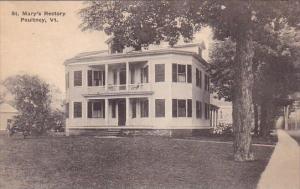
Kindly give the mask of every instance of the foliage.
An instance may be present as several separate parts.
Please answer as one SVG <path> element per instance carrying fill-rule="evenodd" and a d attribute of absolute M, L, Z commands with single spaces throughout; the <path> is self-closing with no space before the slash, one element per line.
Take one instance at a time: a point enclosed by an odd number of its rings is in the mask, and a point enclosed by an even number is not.
<path fill-rule="evenodd" d="M 219 124 L 214 128 L 213 129 L 212 133 L 215 135 L 232 135 L 233 133 L 233 131 L 232 124 L 225 123 L 221 123 Z"/>
<path fill-rule="evenodd" d="M 50 119 L 49 115 L 51 114 L 50 103 L 51 105 L 51 97 L 49 87 L 49 85 L 42 80 L 38 76 L 22 75 L 18 75 L 7 78 L 4 82 L 4 84 L 6 87 L 14 96 L 15 103 L 20 115 L 17 116 L 12 129 L 12 134 L 15 131 L 22 131 L 24 136 L 25 137 L 33 133 L 40 134 L 44 133 L 52 127 L 48 123 Z"/>

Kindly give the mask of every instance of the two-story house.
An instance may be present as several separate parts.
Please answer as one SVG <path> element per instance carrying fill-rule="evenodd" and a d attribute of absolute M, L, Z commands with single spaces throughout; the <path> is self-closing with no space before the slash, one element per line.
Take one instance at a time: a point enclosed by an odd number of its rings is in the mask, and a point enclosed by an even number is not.
<path fill-rule="evenodd" d="M 82 53 L 72 58 L 65 61 L 66 73 L 66 98 L 67 102 L 66 109 L 67 114 L 66 125 L 66 134 L 77 134 L 86 131 L 93 131 L 107 129 L 119 129 L 128 131 L 133 130 L 166 130 L 171 132 L 188 130 L 189 131 L 210 128 L 210 109 L 209 77 L 206 71 L 208 66 L 205 60 L 201 57 L 201 53 L 203 44 L 186 44 L 165 48 L 139 51 L 115 52 L 112 50 Z"/>

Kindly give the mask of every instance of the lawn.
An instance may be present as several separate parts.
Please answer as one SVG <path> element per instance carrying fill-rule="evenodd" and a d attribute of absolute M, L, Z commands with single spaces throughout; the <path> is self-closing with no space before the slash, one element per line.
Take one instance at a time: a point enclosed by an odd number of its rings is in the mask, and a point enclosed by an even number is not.
<path fill-rule="evenodd" d="M 0 188 L 44 189 L 69 189 L 113 188 L 216 188 L 255 188 L 258 182 L 260 175 L 267 164 L 273 149 L 272 147 L 253 147 L 256 154 L 257 160 L 252 162 L 242 163 L 232 161 L 232 147 L 230 144 L 214 143 L 205 143 L 192 140 L 179 140 L 170 138 L 156 137 L 150 137 L 100 138 L 79 136 L 75 137 L 51 137 L 22 139 L 17 137 L 9 138 L 1 135 L 0 142 Z"/>

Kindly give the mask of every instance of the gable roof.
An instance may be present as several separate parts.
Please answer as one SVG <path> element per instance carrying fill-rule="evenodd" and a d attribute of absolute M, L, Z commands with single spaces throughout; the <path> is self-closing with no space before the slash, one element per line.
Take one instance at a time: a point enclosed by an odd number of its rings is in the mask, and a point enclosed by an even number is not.
<path fill-rule="evenodd" d="M 14 107 L 7 103 L 4 102 L 0 104 L 0 113 L 18 113 L 18 112 Z"/>

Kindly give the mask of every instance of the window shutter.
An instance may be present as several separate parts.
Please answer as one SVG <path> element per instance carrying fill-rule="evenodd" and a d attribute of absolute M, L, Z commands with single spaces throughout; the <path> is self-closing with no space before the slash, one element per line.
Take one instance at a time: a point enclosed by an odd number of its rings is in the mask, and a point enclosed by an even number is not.
<path fill-rule="evenodd" d="M 165 100 L 163 99 L 155 99 L 155 116 L 158 117 L 165 117 Z"/>
<path fill-rule="evenodd" d="M 202 113 L 203 115 L 202 110 L 202 104 L 203 103 L 199 102 L 199 117 L 202 118 Z"/>
<path fill-rule="evenodd" d="M 65 114 L 66 118 L 69 118 L 69 103 L 66 103 L 66 108 L 65 106 L 66 110 L 65 108 Z"/>
<path fill-rule="evenodd" d="M 177 117 L 177 99 L 172 99 L 172 117 Z"/>
<path fill-rule="evenodd" d="M 177 82 L 177 64 L 172 64 L 172 80 L 173 82 Z"/>
<path fill-rule="evenodd" d="M 202 71 L 199 71 L 199 87 L 202 88 Z"/>
<path fill-rule="evenodd" d="M 74 86 L 82 86 L 82 71 L 74 71 Z"/>
<path fill-rule="evenodd" d="M 106 81 L 105 80 L 105 73 L 106 75 L 105 71 L 102 72 L 103 74 L 102 73 L 103 77 L 103 86 L 104 86 Z"/>
<path fill-rule="evenodd" d="M 93 74 L 92 70 L 88 70 L 88 86 L 92 86 L 92 74 Z"/>
<path fill-rule="evenodd" d="M 187 102 L 187 111 L 188 109 L 187 113 L 187 117 L 192 117 L 192 99 L 188 99 Z"/>
<path fill-rule="evenodd" d="M 88 118 L 92 118 L 92 110 L 93 112 L 92 107 L 92 103 L 94 102 L 89 101 L 88 104 Z"/>
<path fill-rule="evenodd" d="M 192 83 L 192 70 L 191 65 L 187 65 L 187 81 L 188 83 Z"/>

